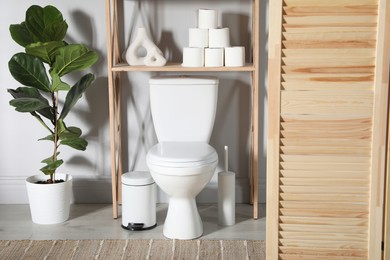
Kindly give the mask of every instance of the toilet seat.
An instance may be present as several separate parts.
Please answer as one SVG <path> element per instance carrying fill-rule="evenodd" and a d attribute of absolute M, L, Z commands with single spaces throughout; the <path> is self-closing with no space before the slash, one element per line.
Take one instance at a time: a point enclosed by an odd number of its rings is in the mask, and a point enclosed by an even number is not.
<path fill-rule="evenodd" d="M 149 151 L 147 155 L 147 160 L 148 164 L 162 167 L 177 168 L 196 168 L 209 165 L 214 163 L 218 161 L 218 156 L 214 148 L 208 144 L 203 142 L 161 142 L 152 147 Z"/>

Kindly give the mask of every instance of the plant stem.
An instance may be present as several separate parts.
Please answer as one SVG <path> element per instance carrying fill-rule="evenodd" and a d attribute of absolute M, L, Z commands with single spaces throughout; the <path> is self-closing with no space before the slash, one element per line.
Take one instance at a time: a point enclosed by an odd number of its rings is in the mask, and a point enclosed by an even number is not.
<path fill-rule="evenodd" d="M 54 127 L 54 145 L 53 160 L 54 162 L 57 160 L 57 156 L 58 138 L 58 116 L 57 118 L 58 110 L 58 91 L 54 91 L 56 92 L 52 92 L 52 98 L 54 114 L 54 123 L 53 121 Z M 50 175 L 50 179 L 52 183 L 55 183 L 55 171 L 51 174 Z"/>

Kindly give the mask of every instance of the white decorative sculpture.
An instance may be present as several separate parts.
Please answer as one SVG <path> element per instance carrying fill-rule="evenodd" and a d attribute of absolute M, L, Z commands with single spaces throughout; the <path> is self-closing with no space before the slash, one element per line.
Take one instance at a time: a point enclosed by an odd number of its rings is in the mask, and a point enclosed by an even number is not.
<path fill-rule="evenodd" d="M 138 28 L 137 33 L 135 40 L 131 43 L 126 52 L 126 60 L 129 65 L 137 65 L 158 66 L 163 66 L 166 64 L 166 60 L 163 55 L 160 49 L 152 42 L 145 29 L 146 28 Z M 146 57 L 139 56 L 138 52 L 140 48 L 144 48 L 146 51 Z"/>

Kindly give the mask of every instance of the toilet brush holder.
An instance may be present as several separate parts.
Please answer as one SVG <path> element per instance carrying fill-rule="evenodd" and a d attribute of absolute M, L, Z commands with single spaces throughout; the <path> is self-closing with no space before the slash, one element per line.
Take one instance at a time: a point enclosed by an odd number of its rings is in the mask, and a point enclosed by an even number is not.
<path fill-rule="evenodd" d="M 225 226 L 234 225 L 235 223 L 235 173 L 228 170 L 228 149 L 225 145 L 225 171 L 218 173 L 218 223 Z"/>

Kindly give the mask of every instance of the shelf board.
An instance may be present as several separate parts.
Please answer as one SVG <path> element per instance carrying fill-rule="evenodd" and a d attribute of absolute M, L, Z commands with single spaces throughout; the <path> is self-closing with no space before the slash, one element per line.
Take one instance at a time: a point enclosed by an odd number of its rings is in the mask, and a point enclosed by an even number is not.
<path fill-rule="evenodd" d="M 248 63 L 244 66 L 240 67 L 184 67 L 178 63 L 168 63 L 164 66 L 155 67 L 151 66 L 131 66 L 125 63 L 121 63 L 113 66 L 112 71 L 120 72 L 121 71 L 125 72 L 126 71 L 144 71 L 167 72 L 171 71 L 172 72 L 209 72 L 213 72 L 221 71 L 219 72 L 240 71 L 246 71 L 248 72 L 255 71 L 255 68 L 252 63 Z"/>

